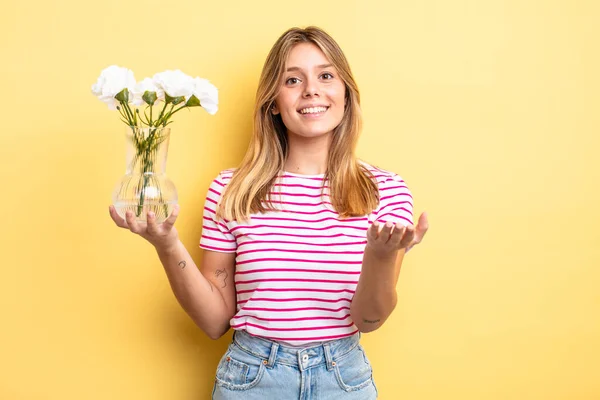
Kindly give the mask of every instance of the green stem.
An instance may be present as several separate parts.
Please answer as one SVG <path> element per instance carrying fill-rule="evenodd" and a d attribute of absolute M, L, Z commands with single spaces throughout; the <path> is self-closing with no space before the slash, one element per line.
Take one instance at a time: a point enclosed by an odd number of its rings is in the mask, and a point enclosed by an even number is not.
<path fill-rule="evenodd" d="M 157 123 L 154 125 L 158 126 L 159 125 L 158 121 L 159 122 L 163 116 L 164 112 L 166 109 L 168 105 L 169 104 L 165 102 L 164 106 L 157 120 Z"/>
<path fill-rule="evenodd" d="M 167 113 L 162 116 L 162 119 L 159 119 L 157 122 L 157 126 L 162 125 L 164 126 L 164 124 L 168 119 L 170 114 L 175 106 L 176 105 L 171 104 L 171 108 Z"/>
<path fill-rule="evenodd" d="M 125 102 L 121 102 L 122 108 L 127 115 L 128 119 L 131 120 L 132 120 L 132 117 L 130 113 L 129 109 L 126 104 Z"/>
<path fill-rule="evenodd" d="M 132 117 L 135 126 L 136 124 L 137 126 L 137 116 L 130 108 L 128 103 L 125 103 L 125 105 L 128 111 Z"/>
<path fill-rule="evenodd" d="M 149 122 L 147 112 L 146 114 L 147 109 L 145 110 L 144 111 L 144 115 L 146 118 L 146 120 L 143 120 L 142 116 L 141 115 L 140 113 L 140 118 L 142 121 L 143 122 L 150 127 L 151 127 L 151 123 Z"/>
<path fill-rule="evenodd" d="M 137 125 L 136 123 L 136 119 L 131 110 L 128 104 L 129 103 L 121 102 L 123 108 L 127 114 L 128 116 L 128 120 L 130 121 L 130 125 L 133 126 Z"/>
<path fill-rule="evenodd" d="M 138 125 L 137 118 L 137 113 L 134 112 L 130 109 L 132 108 L 129 108 L 129 103 L 127 106 L 129 109 L 129 110 L 134 117 L 134 124 L 137 125 Z"/>
<path fill-rule="evenodd" d="M 177 109 L 173 111 L 173 109 L 175 106 L 173 105 L 170 112 L 164 117 L 164 121 L 161 123 L 163 126 L 164 127 L 168 121 L 172 116 L 172 115 L 188 106 L 184 105 Z"/>
<path fill-rule="evenodd" d="M 129 122 L 129 125 L 132 126 L 134 125 L 133 121 L 128 112 L 128 107 L 125 106 L 126 103 L 122 102 L 120 102 L 121 106 L 121 108 L 125 113 L 127 115 L 124 115 Z"/>
<path fill-rule="evenodd" d="M 147 150 L 143 158 L 143 167 L 142 165 L 143 180 L 144 180 L 141 193 L 140 194 L 140 198 L 137 215 L 139 217 L 142 212 L 145 200 L 145 194 L 148 183 L 148 175 L 145 173 L 152 168 L 152 163 L 150 159 L 149 160 L 150 154 L 150 150 Z"/>
<path fill-rule="evenodd" d="M 187 107 L 187 105 L 184 105 L 174 111 L 171 112 L 168 117 L 170 118 L 172 115 L 181 110 Z"/>
<path fill-rule="evenodd" d="M 162 144 L 161 136 L 157 137 L 157 132 L 161 131 L 161 129 L 156 127 L 149 130 L 148 136 L 142 145 L 143 151 L 141 162 L 141 170 L 143 177 L 143 184 L 138 205 L 138 209 L 136 214 L 138 217 L 141 215 L 145 201 L 146 190 L 150 177 L 154 178 L 154 174 L 149 174 L 152 170 L 158 154 L 158 148 L 161 142 Z M 160 188 L 158 188 L 158 181 L 155 182 L 160 194 Z M 162 203 L 162 192 L 160 195 L 160 200 Z"/>
<path fill-rule="evenodd" d="M 118 110 L 123 118 L 128 119 L 128 118 L 124 113 L 121 106 L 120 108 L 119 106 Z"/>

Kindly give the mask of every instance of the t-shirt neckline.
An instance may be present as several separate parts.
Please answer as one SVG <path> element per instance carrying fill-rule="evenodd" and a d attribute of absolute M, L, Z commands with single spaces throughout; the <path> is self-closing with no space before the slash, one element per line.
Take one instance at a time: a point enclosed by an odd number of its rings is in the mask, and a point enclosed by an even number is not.
<path fill-rule="evenodd" d="M 309 178 L 322 178 L 326 175 L 323 173 L 324 174 L 311 175 L 303 174 L 299 174 L 283 170 L 283 175 L 294 176 L 292 177 Z"/>

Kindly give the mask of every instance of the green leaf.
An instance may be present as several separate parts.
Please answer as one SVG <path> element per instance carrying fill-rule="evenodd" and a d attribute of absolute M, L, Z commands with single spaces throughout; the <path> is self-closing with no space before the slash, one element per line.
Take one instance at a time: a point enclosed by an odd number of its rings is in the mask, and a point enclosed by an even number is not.
<path fill-rule="evenodd" d="M 129 101 L 129 93 L 127 88 L 124 88 L 124 89 L 114 96 L 119 102 L 128 103 Z"/>
<path fill-rule="evenodd" d="M 155 103 L 157 99 L 157 95 L 156 92 L 145 91 L 142 97 L 142 98 L 145 102 L 151 106 Z"/>
<path fill-rule="evenodd" d="M 201 105 L 199 99 L 193 95 L 189 98 L 189 99 L 186 104 L 186 106 L 190 107 L 199 106 Z"/>

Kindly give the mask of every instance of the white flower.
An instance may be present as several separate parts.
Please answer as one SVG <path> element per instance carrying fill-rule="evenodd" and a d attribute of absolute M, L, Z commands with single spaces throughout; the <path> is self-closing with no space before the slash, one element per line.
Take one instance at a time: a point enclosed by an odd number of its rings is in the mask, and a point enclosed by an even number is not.
<path fill-rule="evenodd" d="M 133 89 L 136 83 L 133 72 L 126 68 L 115 65 L 112 65 L 103 70 L 97 81 L 92 87 L 92 93 L 108 105 L 109 109 L 116 110 L 116 106 L 120 104 L 114 97 L 126 87 L 130 93 Z"/>
<path fill-rule="evenodd" d="M 164 101 L 165 97 L 164 91 L 161 87 L 157 86 L 155 82 L 150 78 L 146 78 L 135 85 L 132 92 L 133 96 L 132 104 L 136 106 L 142 106 L 147 104 L 142 97 L 146 91 L 155 92 L 157 96 L 157 100 Z"/>
<path fill-rule="evenodd" d="M 218 108 L 218 89 L 212 84 L 208 80 L 201 78 L 197 77 L 193 79 L 193 88 L 192 93 L 200 102 L 201 107 L 203 107 L 209 114 L 213 115 L 217 112 Z"/>
<path fill-rule="evenodd" d="M 155 74 L 153 78 L 155 85 L 163 90 L 169 97 L 178 97 L 183 96 L 186 102 L 191 97 L 193 88 L 193 79 L 179 70 L 172 71 L 168 70 L 163 72 Z"/>

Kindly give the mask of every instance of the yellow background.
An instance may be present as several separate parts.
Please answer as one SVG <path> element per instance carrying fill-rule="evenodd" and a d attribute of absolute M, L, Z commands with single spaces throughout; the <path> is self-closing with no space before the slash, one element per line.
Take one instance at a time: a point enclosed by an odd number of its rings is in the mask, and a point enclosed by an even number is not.
<path fill-rule="evenodd" d="M 278 36 L 289 27 L 315 24 L 328 30 L 345 50 L 362 92 L 365 124 L 358 151 L 361 158 L 403 175 L 415 197 L 416 216 L 427 210 L 431 226 L 424 242 L 407 255 L 398 287 L 399 305 L 383 328 L 362 338 L 373 365 L 381 399 L 423 400 L 600 399 L 600 210 L 599 115 L 600 107 L 600 7 L 596 1 L 439 0 L 287 2 L 281 1 L 85 1 L 65 0 L 50 2 L 10 2 L 2 6 L 0 80 L 1 160 L 0 399 L 208 399 L 216 366 L 231 337 L 231 332 L 215 343 L 206 337 L 178 306 L 152 246 L 129 232 L 115 227 L 107 212 L 113 186 L 124 172 L 124 123 L 91 93 L 90 88 L 104 68 L 113 63 L 133 69 L 137 80 L 171 68 L 211 80 L 220 90 L 220 111 L 213 117 L 198 108 L 175 116 L 167 170 L 178 188 L 182 210 L 177 226 L 181 239 L 198 263 L 203 201 L 209 184 L 219 170 L 238 165 L 248 143 L 254 94 L 264 59 Z"/>

